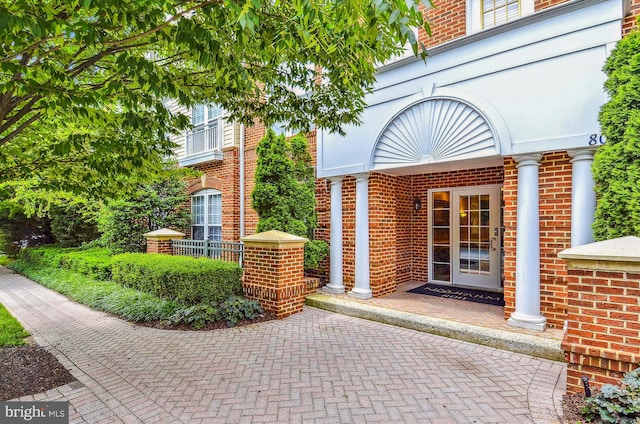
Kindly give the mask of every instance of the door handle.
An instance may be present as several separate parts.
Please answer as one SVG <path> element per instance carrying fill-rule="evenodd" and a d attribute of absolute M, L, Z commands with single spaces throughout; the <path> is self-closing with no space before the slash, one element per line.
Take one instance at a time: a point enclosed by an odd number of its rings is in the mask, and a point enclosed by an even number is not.
<path fill-rule="evenodd" d="M 490 249 L 491 251 L 495 251 L 497 250 L 495 246 L 494 245 L 494 241 L 496 241 L 496 237 L 492 237 L 490 240 Z"/>

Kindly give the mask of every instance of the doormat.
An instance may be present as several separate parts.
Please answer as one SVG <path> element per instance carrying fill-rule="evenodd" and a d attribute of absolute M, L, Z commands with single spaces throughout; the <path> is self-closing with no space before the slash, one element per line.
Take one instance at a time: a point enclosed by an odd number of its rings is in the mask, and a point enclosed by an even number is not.
<path fill-rule="evenodd" d="M 503 293 L 495 292 L 491 292 L 465 288 L 432 284 L 426 284 L 407 291 L 409 293 L 421 294 L 445 298 L 475 302 L 500 306 L 504 306 L 505 305 Z"/>

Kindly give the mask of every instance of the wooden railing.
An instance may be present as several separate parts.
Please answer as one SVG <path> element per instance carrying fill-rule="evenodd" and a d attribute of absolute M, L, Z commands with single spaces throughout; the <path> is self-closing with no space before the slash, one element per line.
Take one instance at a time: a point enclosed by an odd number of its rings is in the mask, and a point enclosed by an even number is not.
<path fill-rule="evenodd" d="M 212 259 L 221 260 L 229 262 L 237 262 L 242 268 L 243 262 L 244 244 L 237 242 L 221 242 L 205 240 L 185 240 L 173 239 L 171 245 L 172 255 L 178 255 L 196 257 L 206 257 Z"/>

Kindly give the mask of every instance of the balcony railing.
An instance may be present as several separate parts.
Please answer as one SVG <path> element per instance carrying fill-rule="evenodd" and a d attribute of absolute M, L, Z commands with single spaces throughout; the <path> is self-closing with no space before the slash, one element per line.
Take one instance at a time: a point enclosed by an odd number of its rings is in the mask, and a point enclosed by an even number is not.
<path fill-rule="evenodd" d="M 242 243 L 209 241 L 210 240 L 182 240 L 174 239 L 171 244 L 172 246 L 172 255 L 178 255 L 196 257 L 206 257 L 212 259 L 221 260 L 229 262 L 237 262 L 242 268 L 243 262 L 243 256 L 244 246 Z"/>
<path fill-rule="evenodd" d="M 209 151 L 221 150 L 220 131 L 220 126 L 216 124 L 203 128 L 196 129 L 186 135 L 186 156 L 188 156 Z"/>

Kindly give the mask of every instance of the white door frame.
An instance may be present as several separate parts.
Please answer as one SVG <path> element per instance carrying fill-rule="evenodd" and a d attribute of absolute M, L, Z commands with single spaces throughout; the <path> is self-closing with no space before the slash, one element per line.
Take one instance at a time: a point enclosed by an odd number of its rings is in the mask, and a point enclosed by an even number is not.
<path fill-rule="evenodd" d="M 446 285 L 466 286 L 484 289 L 495 290 L 501 290 L 501 224 L 500 195 L 501 185 L 484 185 L 480 186 L 453 187 L 432 189 L 428 189 L 428 217 L 429 221 L 428 248 L 428 278 L 430 282 Z M 460 196 L 467 195 L 477 195 L 479 194 L 489 194 L 490 198 L 488 228 L 489 244 L 484 246 L 485 250 L 477 249 L 473 253 L 480 256 L 480 252 L 487 252 L 489 257 L 489 272 L 467 272 L 461 270 L 460 261 L 461 254 L 460 247 Z M 437 192 L 449 192 L 449 239 L 450 243 L 449 254 L 449 281 L 438 280 L 434 278 L 433 220 L 434 216 L 433 207 L 433 194 Z M 468 254 L 472 253 L 470 248 Z"/>

